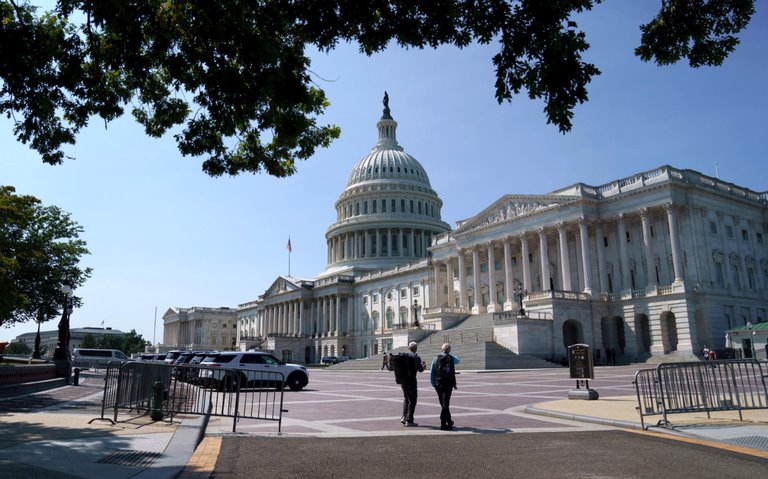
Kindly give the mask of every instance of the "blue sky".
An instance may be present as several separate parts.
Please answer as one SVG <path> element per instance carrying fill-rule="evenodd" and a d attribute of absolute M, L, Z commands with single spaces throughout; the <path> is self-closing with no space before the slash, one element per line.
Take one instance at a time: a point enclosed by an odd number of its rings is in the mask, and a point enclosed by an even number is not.
<path fill-rule="evenodd" d="M 76 292 L 85 302 L 71 317 L 72 327 L 104 325 L 125 331 L 135 329 L 150 341 L 162 339 L 162 314 L 171 306 L 235 306 L 259 297 L 279 274 L 288 274 L 287 239 L 292 240 L 291 274 L 310 278 L 325 269 L 325 231 L 335 220 L 334 203 L 344 189 L 349 171 L 375 144 L 384 90 L 388 90 L 400 144 L 424 166 L 435 189 L 444 202 L 443 219 L 451 224 L 475 214 L 506 193 L 542 194 L 579 182 L 598 185 L 666 164 L 699 171 L 722 179 L 760 192 L 768 190 L 768 14 L 768 0 L 757 0 L 757 15 L 740 37 L 742 43 L 722 67 L 693 70 L 684 64 L 662 68 L 642 62 L 632 54 L 640 39 L 639 25 L 651 19 L 659 2 L 608 1 L 577 19 L 592 47 L 586 57 L 603 72 L 589 86 L 590 101 L 576 108 L 573 131 L 564 136 L 544 119 L 542 103 L 522 96 L 499 106 L 494 99 L 493 55 L 497 45 L 407 51 L 396 47 L 368 58 L 353 45 L 342 46 L 329 54 L 312 54 L 316 83 L 325 90 L 332 105 L 319 121 L 341 126 L 342 138 L 299 165 L 296 176 L 281 180 L 264 175 L 212 178 L 201 172 L 202 158 L 182 158 L 171 136 L 150 140 L 129 116 L 107 125 L 94 120 L 67 152 L 78 159 L 56 166 L 45 165 L 33 151 L 15 141 L 9 120 L 0 119 L 0 182 L 67 210 L 84 229 L 90 253 L 83 262 L 94 269 L 93 277 Z M 0 329 L 0 341 L 34 330 L 32 323 Z M 42 327 L 55 330 L 57 320 Z"/>

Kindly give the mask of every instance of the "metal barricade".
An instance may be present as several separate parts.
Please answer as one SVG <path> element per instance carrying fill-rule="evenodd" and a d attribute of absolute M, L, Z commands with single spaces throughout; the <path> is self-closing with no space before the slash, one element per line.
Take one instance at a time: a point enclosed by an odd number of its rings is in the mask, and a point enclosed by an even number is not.
<path fill-rule="evenodd" d="M 768 409 L 768 390 L 761 363 L 754 360 L 725 360 L 721 361 L 694 362 L 661 364 L 654 370 L 649 369 L 637 371 L 633 383 L 636 387 L 641 424 L 644 429 L 644 416 L 663 415 L 658 424 L 669 424 L 668 414 L 706 412 L 708 418 L 711 411 L 738 411 L 740 420 L 743 420 L 742 410 Z"/>
<path fill-rule="evenodd" d="M 169 416 L 172 422 L 174 415 L 204 415 L 233 418 L 233 432 L 236 432 L 237 422 L 241 419 L 269 420 L 278 422 L 278 432 L 281 431 L 283 408 L 283 389 L 286 377 L 280 372 L 268 372 L 239 369 L 214 368 L 187 365 L 179 366 L 157 363 L 128 362 L 121 365 L 109 365 L 107 370 L 101 417 L 96 419 L 117 422 L 119 410 L 128 410 L 146 414 L 152 411 L 153 384 L 159 379 L 164 386 L 163 415 Z M 113 411 L 113 419 L 105 418 L 108 409 Z"/>

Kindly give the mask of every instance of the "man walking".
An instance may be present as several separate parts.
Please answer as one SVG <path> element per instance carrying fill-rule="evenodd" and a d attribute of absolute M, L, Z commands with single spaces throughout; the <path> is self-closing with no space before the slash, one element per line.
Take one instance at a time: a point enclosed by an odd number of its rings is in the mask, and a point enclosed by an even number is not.
<path fill-rule="evenodd" d="M 417 372 L 423 372 L 425 368 L 425 364 L 416 352 L 418 346 L 416 342 L 411 342 L 408 346 L 409 352 L 392 357 L 396 382 L 400 385 L 404 395 L 403 412 L 401 419 L 401 423 L 406 427 L 415 427 L 419 425 L 414 422 L 414 413 L 418 395 L 417 386 Z"/>
<path fill-rule="evenodd" d="M 432 385 L 436 390 L 441 408 L 440 421 L 441 419 L 441 430 L 452 430 L 454 425 L 450 411 L 450 401 L 453 389 L 457 389 L 455 365 L 461 361 L 458 357 L 451 353 L 451 346 L 448 342 L 442 345 L 441 354 L 433 358 L 430 369 L 430 381 Z"/>

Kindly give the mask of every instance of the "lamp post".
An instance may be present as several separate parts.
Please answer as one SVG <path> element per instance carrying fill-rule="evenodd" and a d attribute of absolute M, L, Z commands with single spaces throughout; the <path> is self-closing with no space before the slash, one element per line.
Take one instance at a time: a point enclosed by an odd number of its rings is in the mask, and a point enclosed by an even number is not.
<path fill-rule="evenodd" d="M 756 359 L 756 352 L 754 344 L 754 334 L 755 334 L 752 329 L 753 325 L 752 325 L 751 321 L 747 321 L 746 325 L 748 329 L 749 333 L 750 344 L 751 350 L 751 355 L 752 359 Z"/>
<path fill-rule="evenodd" d="M 417 300 L 414 300 L 412 307 L 414 317 L 413 326 L 417 328 L 420 328 L 419 324 L 418 315 L 422 307 L 423 306 L 419 305 Z"/>
<path fill-rule="evenodd" d="M 64 299 L 62 317 L 58 326 L 58 339 L 56 348 L 53 354 L 54 362 L 56 366 L 56 376 L 66 378 L 66 383 L 69 384 L 72 371 L 69 348 L 70 330 L 69 325 L 70 315 L 72 311 L 72 302 L 73 288 L 68 284 L 61 285 L 61 291 L 64 295 Z"/>
<path fill-rule="evenodd" d="M 527 290 L 523 290 L 522 285 L 518 285 L 517 289 L 514 292 L 514 296 L 519 306 L 519 315 L 524 317 L 525 313 L 523 306 L 523 300 L 528 294 Z"/>
<path fill-rule="evenodd" d="M 35 338 L 34 347 L 32 355 L 32 359 L 41 359 L 40 342 L 41 344 L 40 327 L 40 323 L 41 322 L 37 321 L 37 333 Z"/>

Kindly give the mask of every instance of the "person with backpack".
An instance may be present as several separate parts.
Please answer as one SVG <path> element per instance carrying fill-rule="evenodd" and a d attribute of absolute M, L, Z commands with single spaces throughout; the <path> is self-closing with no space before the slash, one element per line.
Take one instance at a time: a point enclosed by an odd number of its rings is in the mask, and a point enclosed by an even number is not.
<path fill-rule="evenodd" d="M 417 380 L 417 372 L 423 372 L 425 368 L 425 364 L 416 352 L 418 346 L 416 342 L 410 342 L 408 346 L 409 352 L 392 355 L 390 359 L 390 365 L 395 374 L 395 382 L 400 385 L 404 395 L 403 412 L 401 419 L 401 423 L 406 427 L 415 427 L 419 425 L 414 422 L 414 413 L 418 395 Z"/>
<path fill-rule="evenodd" d="M 450 411 L 450 401 L 453 390 L 457 389 L 455 365 L 461 361 L 458 357 L 451 353 L 451 346 L 448 342 L 442 345 L 441 354 L 433 358 L 430 369 L 430 380 L 432 385 L 436 390 L 441 408 L 440 421 L 441 419 L 441 430 L 452 430 L 454 425 Z"/>

